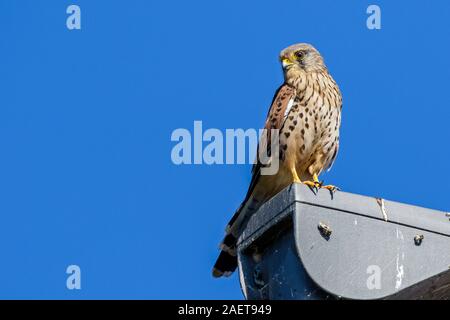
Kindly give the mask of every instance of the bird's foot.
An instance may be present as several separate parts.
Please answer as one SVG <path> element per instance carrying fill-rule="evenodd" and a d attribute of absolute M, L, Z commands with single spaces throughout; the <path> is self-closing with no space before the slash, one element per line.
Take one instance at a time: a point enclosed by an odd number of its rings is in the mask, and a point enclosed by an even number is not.
<path fill-rule="evenodd" d="M 323 187 L 322 186 L 322 182 L 316 181 L 308 181 L 309 180 L 301 182 L 306 185 L 312 189 L 313 191 L 317 192 L 319 188 Z"/>
<path fill-rule="evenodd" d="M 325 189 L 329 190 L 332 195 L 335 191 L 337 191 L 341 190 L 337 187 L 333 185 L 323 185 L 323 181 L 319 181 L 318 175 L 319 174 L 315 173 L 313 175 L 313 182 L 316 186 L 316 188 Z"/>
<path fill-rule="evenodd" d="M 326 186 L 321 186 L 322 189 L 326 189 L 330 191 L 332 193 L 337 192 L 335 191 L 339 191 L 341 190 L 340 188 L 333 185 L 324 185 Z"/>

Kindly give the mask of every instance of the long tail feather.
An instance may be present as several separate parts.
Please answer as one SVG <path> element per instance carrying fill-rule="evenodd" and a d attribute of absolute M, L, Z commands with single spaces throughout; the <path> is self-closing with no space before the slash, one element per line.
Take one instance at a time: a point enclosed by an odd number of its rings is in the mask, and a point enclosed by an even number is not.
<path fill-rule="evenodd" d="M 253 213 L 257 211 L 259 202 L 250 196 L 248 200 L 241 204 L 241 205 L 231 219 L 226 228 L 226 235 L 219 246 L 221 251 L 214 265 L 212 273 L 214 277 L 229 276 L 236 270 L 237 266 L 236 248 L 238 237 L 243 228 Z"/>

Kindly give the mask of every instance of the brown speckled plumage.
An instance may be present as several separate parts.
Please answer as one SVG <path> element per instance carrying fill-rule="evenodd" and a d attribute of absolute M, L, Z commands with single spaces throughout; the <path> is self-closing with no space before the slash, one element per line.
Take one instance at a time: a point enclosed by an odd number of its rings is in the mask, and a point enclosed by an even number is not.
<path fill-rule="evenodd" d="M 336 157 L 339 147 L 339 131 L 341 119 L 342 98 L 338 86 L 329 73 L 319 52 L 309 44 L 296 44 L 285 49 L 279 54 L 283 65 L 285 81 L 275 94 L 265 125 L 265 129 L 279 129 L 279 171 L 274 175 L 261 175 L 261 164 L 257 163 L 253 168 L 252 180 L 246 197 L 226 228 L 227 235 L 221 245 L 222 251 L 213 269 L 213 275 L 217 277 L 230 274 L 236 269 L 235 245 L 238 238 L 250 216 L 265 202 L 291 183 L 313 180 L 314 175 L 318 176 L 325 170 L 330 168 Z M 267 143 L 260 142 L 260 147 L 267 148 Z"/>

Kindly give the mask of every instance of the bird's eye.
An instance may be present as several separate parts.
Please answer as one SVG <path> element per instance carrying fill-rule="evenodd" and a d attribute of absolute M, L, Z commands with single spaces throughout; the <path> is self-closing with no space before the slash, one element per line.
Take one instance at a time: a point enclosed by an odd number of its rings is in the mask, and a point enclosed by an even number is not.
<path fill-rule="evenodd" d="M 300 59 L 302 59 L 304 57 L 305 53 L 304 51 L 297 51 L 296 53 L 295 51 L 295 56 Z"/>

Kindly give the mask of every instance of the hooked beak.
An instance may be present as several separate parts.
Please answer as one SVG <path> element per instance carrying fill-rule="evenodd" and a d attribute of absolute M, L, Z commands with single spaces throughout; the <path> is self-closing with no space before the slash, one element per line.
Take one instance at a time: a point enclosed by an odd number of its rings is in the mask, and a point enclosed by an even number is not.
<path fill-rule="evenodd" d="M 282 64 L 283 69 L 284 68 L 288 68 L 287 67 L 293 64 L 293 62 L 291 62 L 291 60 L 285 57 L 281 57 L 280 60 Z"/>

